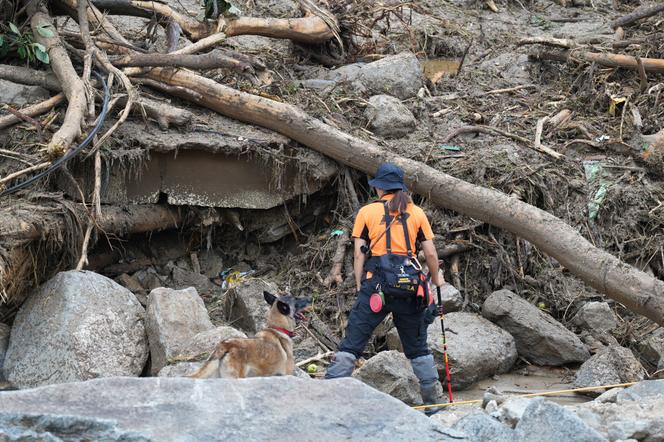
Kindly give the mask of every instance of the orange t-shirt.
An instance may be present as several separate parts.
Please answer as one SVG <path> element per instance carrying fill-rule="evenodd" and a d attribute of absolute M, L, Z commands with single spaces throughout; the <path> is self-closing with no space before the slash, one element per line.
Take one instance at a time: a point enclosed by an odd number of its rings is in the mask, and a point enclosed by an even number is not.
<path fill-rule="evenodd" d="M 368 204 L 360 209 L 356 218 L 352 235 L 355 238 L 365 239 L 371 247 L 372 256 L 380 256 L 387 253 L 385 228 L 386 229 L 384 201 L 388 201 L 394 196 L 391 194 L 385 194 L 380 201 Z M 406 222 L 412 251 L 416 254 L 415 241 L 433 240 L 434 235 L 427 217 L 421 208 L 411 203 L 406 209 L 407 217 Z M 390 230 L 392 254 L 407 255 L 407 249 L 403 226 L 399 218 L 391 224 Z M 398 212 L 390 212 L 390 216 L 396 216 Z"/>

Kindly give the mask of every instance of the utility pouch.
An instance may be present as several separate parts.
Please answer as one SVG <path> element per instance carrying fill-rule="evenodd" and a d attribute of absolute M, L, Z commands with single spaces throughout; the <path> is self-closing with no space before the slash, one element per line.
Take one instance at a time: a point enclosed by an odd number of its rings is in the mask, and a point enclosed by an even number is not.
<path fill-rule="evenodd" d="M 397 297 L 412 296 L 416 296 L 420 282 L 420 270 L 411 262 L 410 258 L 404 256 L 388 253 L 388 254 L 377 257 L 382 281 L 382 287 L 385 294 Z"/>

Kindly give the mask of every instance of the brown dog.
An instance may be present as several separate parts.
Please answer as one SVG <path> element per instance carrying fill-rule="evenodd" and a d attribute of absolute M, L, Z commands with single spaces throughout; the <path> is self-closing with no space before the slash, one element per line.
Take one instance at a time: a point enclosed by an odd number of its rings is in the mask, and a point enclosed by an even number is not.
<path fill-rule="evenodd" d="M 264 291 L 264 298 L 271 307 L 267 316 L 267 327 L 251 338 L 238 338 L 222 341 L 200 369 L 190 377 L 199 379 L 206 378 L 240 378 L 261 376 L 292 375 L 295 369 L 292 338 L 297 321 L 303 317 L 302 312 L 310 305 L 310 300 L 305 298 L 295 298 L 289 295 L 285 296 L 276 296 Z"/>

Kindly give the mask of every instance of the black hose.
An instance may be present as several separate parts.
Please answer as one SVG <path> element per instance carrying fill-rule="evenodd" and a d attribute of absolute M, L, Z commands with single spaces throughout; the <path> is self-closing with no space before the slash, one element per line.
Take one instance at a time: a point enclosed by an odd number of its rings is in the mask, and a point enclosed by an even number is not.
<path fill-rule="evenodd" d="M 48 168 L 34 176 L 27 179 L 1 192 L 0 197 L 12 194 L 28 186 L 39 179 L 48 175 L 60 168 L 69 160 L 78 154 L 81 150 L 89 145 L 93 138 L 103 126 L 107 116 L 110 93 L 107 84 L 101 75 L 93 71 L 94 76 L 101 82 L 104 93 L 104 97 L 102 105 L 102 109 L 97 123 L 84 140 L 76 147 L 70 150 L 64 155 L 57 160 Z"/>

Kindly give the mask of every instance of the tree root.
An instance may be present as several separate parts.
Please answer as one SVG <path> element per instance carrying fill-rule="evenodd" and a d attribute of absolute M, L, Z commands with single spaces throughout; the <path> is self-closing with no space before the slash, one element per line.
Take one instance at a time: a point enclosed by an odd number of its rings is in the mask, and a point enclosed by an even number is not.
<path fill-rule="evenodd" d="M 53 136 L 47 147 L 48 154 L 54 157 L 61 156 L 81 133 L 87 101 L 83 82 L 78 76 L 64 47 L 61 42 L 51 18 L 43 7 L 33 4 L 29 9 L 32 13 L 31 24 L 35 40 L 45 46 L 50 57 L 50 64 L 57 78 L 68 101 L 68 106 L 63 123 L 60 128 Z M 50 29 L 54 35 L 53 37 L 44 37 L 38 32 L 41 27 Z"/>

